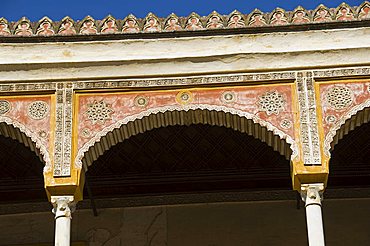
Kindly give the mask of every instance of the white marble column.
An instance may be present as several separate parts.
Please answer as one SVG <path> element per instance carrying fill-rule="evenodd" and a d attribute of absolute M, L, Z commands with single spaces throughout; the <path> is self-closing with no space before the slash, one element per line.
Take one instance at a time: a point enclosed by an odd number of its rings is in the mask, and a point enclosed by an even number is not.
<path fill-rule="evenodd" d="M 312 184 L 302 184 L 301 189 L 301 194 L 302 198 L 305 203 L 308 238 L 309 246 L 324 246 L 325 244 L 323 225 L 321 206 L 322 195 L 324 188 L 324 183 L 314 183 Z"/>
<path fill-rule="evenodd" d="M 53 205 L 53 212 L 55 215 L 55 246 L 70 246 L 71 223 L 71 219 L 72 219 L 71 215 L 74 210 L 74 200 L 73 196 L 51 196 L 51 202 Z"/>

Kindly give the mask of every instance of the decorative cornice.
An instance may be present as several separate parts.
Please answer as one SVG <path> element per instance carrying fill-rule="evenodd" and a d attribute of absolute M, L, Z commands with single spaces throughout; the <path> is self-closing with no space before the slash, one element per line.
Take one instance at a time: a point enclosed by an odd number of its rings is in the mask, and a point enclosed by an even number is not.
<path fill-rule="evenodd" d="M 270 13 L 264 13 L 257 9 L 248 14 L 243 14 L 236 10 L 227 15 L 221 15 L 215 11 L 206 16 L 200 17 L 197 13 L 192 13 L 187 17 L 178 17 L 173 13 L 165 18 L 159 18 L 151 12 L 144 19 L 139 19 L 131 14 L 123 19 L 116 19 L 110 15 L 102 20 L 95 20 L 90 16 L 86 16 L 83 20 L 75 21 L 67 16 L 60 21 L 54 22 L 46 16 L 37 22 L 32 22 L 24 16 L 18 22 L 9 22 L 4 18 L 0 18 L 0 36 L 7 37 L 56 36 L 76 36 L 95 35 L 145 33 L 178 32 L 187 32 L 192 31 L 196 32 L 214 29 L 238 29 L 269 26 L 291 26 L 335 22 L 339 23 L 344 22 L 356 22 L 366 20 L 370 20 L 370 2 L 366 1 L 357 7 L 352 7 L 345 3 L 340 4 L 337 8 L 328 8 L 322 4 L 313 10 L 307 10 L 300 6 L 291 11 L 286 11 L 278 7 Z"/>

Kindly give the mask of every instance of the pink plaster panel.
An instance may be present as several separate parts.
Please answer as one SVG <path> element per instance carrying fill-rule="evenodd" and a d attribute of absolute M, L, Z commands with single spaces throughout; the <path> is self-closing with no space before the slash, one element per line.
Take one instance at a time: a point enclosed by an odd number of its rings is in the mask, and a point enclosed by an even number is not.
<path fill-rule="evenodd" d="M 325 137 L 332 127 L 333 127 L 347 114 L 356 106 L 364 102 L 370 98 L 370 82 L 338 82 L 336 83 L 326 83 L 320 84 L 320 99 L 322 114 L 322 120 Z M 338 110 L 333 108 L 330 104 L 327 99 L 327 95 L 329 90 L 334 87 L 338 87 L 339 86 L 343 86 L 347 88 L 352 92 L 353 96 L 353 100 L 351 104 L 347 107 L 343 109 Z"/>
<path fill-rule="evenodd" d="M 52 136 L 51 121 L 50 117 L 51 101 L 51 96 L 27 96 L 23 97 L 0 97 L 0 100 L 5 100 L 9 102 L 11 106 L 9 111 L 2 115 L 2 116 L 10 118 L 14 121 L 19 122 L 31 131 L 37 138 L 41 140 L 42 144 L 49 149 L 50 145 L 50 139 Z M 35 120 L 31 118 L 28 114 L 28 109 L 29 105 L 36 101 L 41 101 L 45 102 L 48 106 L 48 111 L 44 118 Z"/>
<path fill-rule="evenodd" d="M 78 100 L 78 150 L 97 133 L 112 124 L 129 116 L 135 115 L 150 108 L 164 107 L 171 105 L 182 105 L 176 99 L 179 92 L 186 91 L 191 92 L 192 98 L 188 103 L 195 105 L 199 104 L 208 105 L 223 106 L 239 110 L 253 114 L 265 121 L 270 123 L 294 139 L 294 113 L 292 109 L 292 85 L 285 84 L 285 85 L 237 87 L 210 89 L 196 89 L 141 92 L 86 94 L 79 95 Z M 258 104 L 259 96 L 269 91 L 276 91 L 282 95 L 286 103 L 283 110 L 278 114 L 267 115 L 265 111 L 260 111 Z M 87 110 L 90 108 L 87 106 L 95 101 L 99 102 L 103 101 L 115 111 L 110 115 L 110 119 L 106 120 L 103 124 L 99 123 L 92 124 L 91 120 L 88 119 Z M 224 92 L 233 92 L 237 99 L 233 102 L 225 103 L 221 98 Z M 140 107 L 135 104 L 135 98 L 142 95 L 148 99 L 148 104 L 144 107 Z M 282 120 L 287 120 L 291 122 L 291 127 L 287 129 L 280 126 Z"/>

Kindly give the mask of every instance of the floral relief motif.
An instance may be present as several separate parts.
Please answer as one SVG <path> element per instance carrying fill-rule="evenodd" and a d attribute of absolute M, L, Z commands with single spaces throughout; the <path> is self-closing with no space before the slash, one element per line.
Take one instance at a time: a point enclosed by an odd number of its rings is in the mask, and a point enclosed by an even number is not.
<path fill-rule="evenodd" d="M 370 19 L 370 4 L 369 2 L 365 2 L 359 7 L 358 12 L 358 17 L 360 20 L 369 19 Z"/>
<path fill-rule="evenodd" d="M 236 101 L 236 96 L 234 92 L 230 91 L 226 91 L 222 93 L 221 98 L 220 98 L 223 103 L 232 103 Z"/>
<path fill-rule="evenodd" d="M 265 111 L 267 115 L 271 115 L 273 114 L 278 115 L 280 112 L 284 110 L 286 102 L 285 103 L 284 96 L 276 91 L 271 91 L 263 94 L 264 95 L 259 96 L 259 100 L 257 104 L 258 104 L 260 111 Z"/>
<path fill-rule="evenodd" d="M 11 106 L 9 101 L 3 100 L 1 100 L 0 103 L 0 115 L 2 115 L 10 111 Z"/>
<path fill-rule="evenodd" d="M 148 101 L 149 101 L 147 97 L 143 96 L 137 96 L 134 100 L 135 105 L 139 107 L 146 107 L 148 105 Z"/>
<path fill-rule="evenodd" d="M 280 8 L 276 8 L 273 12 L 271 16 L 270 23 L 270 24 L 275 25 L 284 25 L 288 24 L 288 20 L 285 14 L 285 10 L 284 10 Z"/>
<path fill-rule="evenodd" d="M 156 32 L 161 31 L 161 28 L 160 23 L 158 17 L 153 14 L 154 13 L 149 13 L 146 17 L 144 21 L 144 25 L 143 30 L 145 32 Z"/>
<path fill-rule="evenodd" d="M 33 33 L 32 30 L 30 22 L 27 18 L 23 17 L 16 25 L 16 26 L 14 34 L 18 36 L 32 36 Z"/>
<path fill-rule="evenodd" d="M 123 22 L 124 22 L 124 24 L 122 30 L 123 33 L 136 33 L 140 31 L 138 23 L 136 17 L 133 15 L 131 14 L 125 18 Z"/>
<path fill-rule="evenodd" d="M 353 13 L 351 9 L 347 4 L 343 3 L 337 8 L 336 15 L 336 20 L 343 21 L 349 21 L 354 19 L 354 17 Z"/>
<path fill-rule="evenodd" d="M 336 122 L 337 120 L 336 116 L 332 115 L 328 115 L 325 119 L 326 122 L 330 124 L 332 124 Z"/>
<path fill-rule="evenodd" d="M 11 35 L 10 29 L 9 28 L 8 21 L 4 18 L 0 18 L 0 36 L 7 36 Z"/>
<path fill-rule="evenodd" d="M 232 28 L 236 28 L 245 27 L 245 24 L 244 19 L 242 15 L 239 11 L 235 10 L 229 15 L 229 16 L 227 24 L 227 27 Z"/>
<path fill-rule="evenodd" d="M 214 29 L 223 28 L 224 26 L 222 18 L 216 11 L 214 11 L 209 15 L 206 26 L 209 29 Z"/>
<path fill-rule="evenodd" d="M 67 16 L 68 17 L 63 18 L 61 22 L 61 24 L 58 31 L 58 34 L 63 35 L 74 35 L 76 34 L 76 30 L 75 29 L 73 20 L 69 17 Z"/>
<path fill-rule="evenodd" d="M 167 18 L 165 22 L 164 30 L 169 31 L 175 31 L 182 30 L 182 28 L 179 21 L 178 17 L 173 13 L 167 17 Z"/>
<path fill-rule="evenodd" d="M 43 101 L 34 101 L 36 102 L 32 102 L 28 107 L 28 116 L 33 119 L 36 120 L 40 120 L 46 117 L 49 112 L 49 107 L 47 103 Z"/>
<path fill-rule="evenodd" d="M 267 24 L 266 18 L 264 17 L 263 13 L 259 9 L 255 9 L 249 16 L 249 18 L 247 22 L 248 24 L 248 26 L 252 26 L 256 27 L 261 26 L 266 26 Z"/>
<path fill-rule="evenodd" d="M 292 127 L 292 123 L 291 121 L 287 119 L 284 119 L 280 122 L 280 126 L 285 129 L 290 129 Z"/>
<path fill-rule="evenodd" d="M 101 29 L 101 33 L 109 34 L 118 32 L 118 28 L 116 22 L 116 20 L 111 16 L 107 16 L 103 21 L 103 23 Z"/>
<path fill-rule="evenodd" d="M 313 17 L 314 22 L 324 22 L 331 21 L 332 19 L 330 12 L 328 8 L 322 4 L 320 4 L 316 9 L 314 12 Z"/>
<path fill-rule="evenodd" d="M 87 35 L 91 34 L 95 34 L 97 33 L 97 29 L 95 25 L 95 22 L 93 18 L 89 16 L 87 16 L 82 22 L 82 24 L 80 30 L 80 34 L 83 34 Z"/>
<path fill-rule="evenodd" d="M 44 17 L 39 23 L 39 25 L 36 31 L 36 35 L 45 36 L 49 36 L 54 34 L 53 25 L 52 27 L 52 22 L 48 17 Z"/>
<path fill-rule="evenodd" d="M 345 109 L 350 106 L 353 102 L 353 93 L 349 88 L 342 86 L 336 86 L 331 88 L 330 88 L 327 92 L 325 96 L 327 102 L 330 106 L 331 107 L 336 110 L 341 110 Z"/>
<path fill-rule="evenodd" d="M 201 21 L 199 15 L 193 12 L 194 13 L 191 13 L 186 22 L 185 30 L 198 30 L 203 29 L 203 26 Z"/>
<path fill-rule="evenodd" d="M 191 92 L 189 91 L 181 91 L 177 94 L 176 98 L 177 102 L 181 104 L 187 104 L 191 102 L 192 102 L 193 98 L 193 96 Z"/>
<path fill-rule="evenodd" d="M 306 23 L 310 22 L 310 20 L 306 11 L 303 7 L 299 6 L 295 9 L 292 19 L 292 23 L 300 24 L 302 23 Z"/>
<path fill-rule="evenodd" d="M 91 120 L 92 124 L 97 124 L 95 123 L 103 124 L 106 122 L 104 121 L 110 120 L 112 119 L 111 114 L 114 112 L 110 104 L 108 104 L 102 100 L 103 101 L 99 101 L 99 102 L 95 100 L 93 103 L 87 105 L 88 107 L 86 114 L 87 115 L 89 120 Z"/>

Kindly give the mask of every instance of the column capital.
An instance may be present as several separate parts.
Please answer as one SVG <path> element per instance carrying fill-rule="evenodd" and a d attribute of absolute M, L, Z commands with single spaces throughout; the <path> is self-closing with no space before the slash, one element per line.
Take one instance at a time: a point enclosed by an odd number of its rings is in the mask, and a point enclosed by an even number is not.
<path fill-rule="evenodd" d="M 310 205 L 316 204 L 321 206 L 321 200 L 323 199 L 324 183 L 314 183 L 310 184 L 302 184 L 301 187 L 301 195 L 302 199 L 305 203 L 305 205 L 306 207 Z"/>
<path fill-rule="evenodd" d="M 75 209 L 75 207 L 74 196 L 51 196 L 51 202 L 53 206 L 52 212 L 55 214 L 55 219 L 59 218 L 60 217 L 64 217 L 71 218 L 72 211 L 73 213 Z"/>

